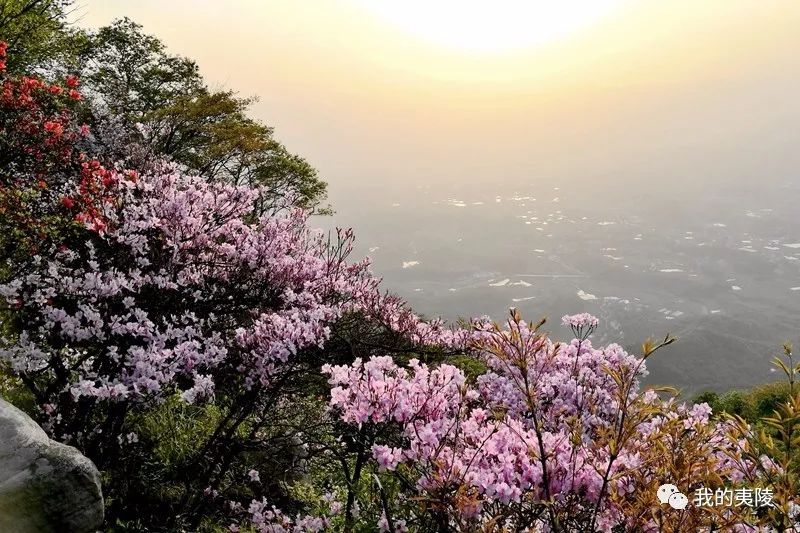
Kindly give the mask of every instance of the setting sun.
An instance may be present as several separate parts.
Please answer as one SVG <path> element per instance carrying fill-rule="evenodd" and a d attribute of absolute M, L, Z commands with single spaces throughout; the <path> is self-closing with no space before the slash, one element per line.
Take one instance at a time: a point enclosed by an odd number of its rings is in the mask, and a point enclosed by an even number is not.
<path fill-rule="evenodd" d="M 535 46 L 562 37 L 580 29 L 616 9 L 625 0 L 570 0 L 558 2 L 535 0 L 501 0 L 494 2 L 471 0 L 445 0 L 434 2 L 423 0 L 407 0 L 402 2 L 376 2 L 364 1 L 363 5 L 403 30 L 420 38 L 450 48 L 475 53 L 494 53 Z"/>

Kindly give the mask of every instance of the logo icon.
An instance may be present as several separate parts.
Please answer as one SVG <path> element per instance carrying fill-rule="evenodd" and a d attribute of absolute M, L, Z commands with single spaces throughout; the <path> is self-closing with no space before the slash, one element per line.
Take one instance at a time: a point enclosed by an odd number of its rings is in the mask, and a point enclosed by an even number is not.
<path fill-rule="evenodd" d="M 686 508 L 688 504 L 688 497 L 682 493 L 678 492 L 670 495 L 668 502 L 670 506 L 674 509 L 678 510 L 682 510 Z"/>
<path fill-rule="evenodd" d="M 657 495 L 658 499 L 661 504 L 669 504 L 673 509 L 682 510 L 686 508 L 688 504 L 688 500 L 687 496 L 680 492 L 676 486 L 672 484 L 662 484 L 657 491 Z"/>

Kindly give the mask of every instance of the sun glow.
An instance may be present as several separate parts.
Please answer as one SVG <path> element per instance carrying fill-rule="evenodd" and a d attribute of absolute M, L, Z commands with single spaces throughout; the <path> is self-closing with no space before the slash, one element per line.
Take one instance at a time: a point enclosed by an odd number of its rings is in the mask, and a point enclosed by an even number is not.
<path fill-rule="evenodd" d="M 389 0 L 364 0 L 363 5 L 383 17 L 402 30 L 422 39 L 453 49 L 476 53 L 495 53 L 527 48 L 546 43 L 576 32 L 619 7 L 626 0 Z"/>

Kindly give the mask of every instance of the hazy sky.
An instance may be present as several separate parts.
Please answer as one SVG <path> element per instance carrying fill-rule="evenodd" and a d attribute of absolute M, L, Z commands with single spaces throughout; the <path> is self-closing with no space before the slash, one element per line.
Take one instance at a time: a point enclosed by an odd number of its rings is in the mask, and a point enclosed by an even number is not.
<path fill-rule="evenodd" d="M 196 59 L 210 84 L 260 98 L 252 113 L 276 128 L 277 137 L 292 150 L 306 157 L 330 184 L 332 201 L 341 208 L 353 202 L 353 190 L 396 190 L 415 183 L 447 188 L 521 187 L 538 183 L 605 184 L 611 189 L 630 183 L 662 188 L 717 186 L 792 174 L 798 166 L 798 125 L 800 121 L 800 2 L 757 0 L 571 1 L 562 10 L 550 2 L 500 0 L 495 2 L 422 1 L 356 0 L 136 0 L 78 0 L 80 24 L 95 27 L 127 15 L 166 42 L 170 51 Z"/>

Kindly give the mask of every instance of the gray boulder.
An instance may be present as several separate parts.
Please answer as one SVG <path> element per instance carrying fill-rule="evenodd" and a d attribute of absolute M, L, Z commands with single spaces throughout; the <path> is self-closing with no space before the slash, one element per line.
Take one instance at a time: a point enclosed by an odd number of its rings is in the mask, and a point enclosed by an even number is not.
<path fill-rule="evenodd" d="M 94 464 L 74 448 L 50 440 L 42 429 L 26 414 L 0 398 L 0 533 L 86 533 L 96 531 L 102 526 L 104 509 L 99 474 Z"/>

